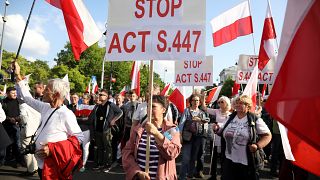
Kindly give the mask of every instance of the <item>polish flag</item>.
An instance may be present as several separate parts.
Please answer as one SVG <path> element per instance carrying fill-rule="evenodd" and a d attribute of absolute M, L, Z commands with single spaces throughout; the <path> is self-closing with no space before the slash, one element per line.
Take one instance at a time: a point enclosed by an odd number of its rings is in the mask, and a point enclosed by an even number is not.
<path fill-rule="evenodd" d="M 282 32 L 281 43 L 275 69 L 276 79 L 271 92 L 265 105 L 268 111 L 271 115 L 288 129 L 288 133 L 281 133 L 282 137 L 288 137 L 289 143 L 283 145 L 287 159 L 293 160 L 287 154 L 293 153 L 294 159 L 294 164 L 320 177 L 320 125 L 319 121 L 320 113 L 320 84 L 316 83 L 320 75 L 319 66 L 320 68 L 320 45 L 319 41 L 320 37 L 320 0 L 290 0 L 287 4 L 287 8 Z"/>
<path fill-rule="evenodd" d="M 268 1 L 267 11 L 266 16 L 264 23 L 263 31 L 260 45 L 259 56 L 259 61 L 258 66 L 260 70 L 263 70 L 264 68 L 271 58 L 276 58 L 278 54 L 278 51 L 276 39 L 276 34 L 274 26 L 273 19 L 271 13 L 271 9 Z"/>
<path fill-rule="evenodd" d="M 173 103 L 177 108 L 180 113 L 183 113 L 185 108 L 186 108 L 186 98 L 185 91 L 183 86 L 178 86 L 171 94 L 169 97 L 169 101 Z"/>
<path fill-rule="evenodd" d="M 79 117 L 83 116 L 84 117 L 88 117 L 91 113 L 95 106 L 96 105 L 91 105 L 79 104 L 81 105 L 77 105 L 75 113 L 76 116 Z"/>
<path fill-rule="evenodd" d="M 87 87 L 86 88 L 85 92 L 92 94 L 91 93 L 91 79 Z"/>
<path fill-rule="evenodd" d="M 256 104 L 257 91 L 258 79 L 259 69 L 258 71 L 258 66 L 256 65 L 252 72 L 249 80 L 246 86 L 246 87 L 243 92 L 243 95 L 247 95 L 247 96 L 251 97 L 253 103 L 251 108 L 251 112 L 255 112 Z"/>
<path fill-rule="evenodd" d="M 247 35 L 253 33 L 252 19 L 251 16 L 249 8 L 249 3 L 248 1 L 244 1 L 244 2 L 236 6 L 211 20 L 211 24 L 213 31 L 213 35 L 212 33 L 214 47 L 216 47 L 223 44 L 231 41 L 237 38 L 237 37 Z"/>
<path fill-rule="evenodd" d="M 294 163 L 304 169 L 320 177 L 320 125 L 319 121 L 320 113 L 320 86 L 318 78 L 320 75 L 319 66 L 320 68 L 320 55 L 319 51 L 320 47 L 319 41 L 320 37 L 319 30 L 320 32 L 320 1 L 314 0 L 292 0 L 288 2 L 282 33 L 281 43 L 275 69 L 276 79 L 265 106 L 270 114 L 288 129 L 288 133 L 282 133 L 281 136 L 290 142 L 283 146 L 287 159 L 294 160 Z M 294 159 L 290 159 L 288 154 L 293 153 Z"/>
<path fill-rule="evenodd" d="M 87 9 L 84 4 L 82 0 L 45 0 L 50 4 L 55 7 L 61 9 L 63 13 L 70 41 L 75 60 L 79 60 L 82 52 L 95 43 L 101 38 L 102 34 L 95 23 Z"/>
<path fill-rule="evenodd" d="M 119 94 L 122 96 L 125 96 L 126 92 L 126 86 L 124 86 L 120 92 Z"/>
<path fill-rule="evenodd" d="M 222 86 L 221 84 L 220 86 L 216 87 L 213 88 L 209 93 L 206 99 L 206 104 L 208 104 L 217 100 L 221 90 Z"/>
<path fill-rule="evenodd" d="M 168 94 L 171 84 L 169 82 L 169 85 L 168 83 L 160 93 L 160 95 L 165 96 Z"/>
<path fill-rule="evenodd" d="M 98 92 L 99 88 L 97 83 L 96 76 L 92 76 L 91 79 L 92 88 L 91 92 L 92 94 L 96 94 Z"/>
<path fill-rule="evenodd" d="M 141 61 L 134 61 L 133 65 L 132 66 L 131 75 L 130 73 L 130 78 L 132 82 L 131 83 L 131 89 L 135 91 L 138 96 L 140 96 L 140 71 Z"/>
<path fill-rule="evenodd" d="M 240 84 L 239 84 L 235 82 L 234 83 L 232 90 L 232 97 L 236 96 L 238 93 L 240 88 Z"/>

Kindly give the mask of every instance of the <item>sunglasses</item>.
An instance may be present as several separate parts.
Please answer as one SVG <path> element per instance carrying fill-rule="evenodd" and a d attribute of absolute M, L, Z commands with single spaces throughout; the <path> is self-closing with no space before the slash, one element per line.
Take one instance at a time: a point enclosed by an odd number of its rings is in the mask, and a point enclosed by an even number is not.
<path fill-rule="evenodd" d="M 104 94 L 103 94 L 99 94 L 99 96 L 108 96 Z"/>
<path fill-rule="evenodd" d="M 218 104 L 224 104 L 224 101 L 218 101 Z"/>

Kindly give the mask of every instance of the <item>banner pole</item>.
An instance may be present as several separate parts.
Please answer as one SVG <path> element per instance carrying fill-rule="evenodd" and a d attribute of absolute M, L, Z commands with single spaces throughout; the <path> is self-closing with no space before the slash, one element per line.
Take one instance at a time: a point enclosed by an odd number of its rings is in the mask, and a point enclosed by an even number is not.
<path fill-rule="evenodd" d="M 23 33 L 19 46 L 17 51 L 16 56 L 14 60 L 13 64 L 18 60 L 18 56 L 19 56 L 22 45 L 26 32 L 31 16 L 35 3 L 36 0 L 34 0 L 31 7 L 28 17 Z M 11 77 L 11 81 L 14 82 L 14 74 L 15 76 L 14 72 L 15 68 L 14 66 L 12 69 Z"/>
<path fill-rule="evenodd" d="M 149 80 L 149 88 L 148 86 L 149 92 L 149 96 L 147 112 L 148 114 L 148 122 L 150 122 L 151 124 L 152 114 L 152 104 L 153 88 L 153 84 L 154 80 L 153 75 L 154 69 L 153 60 L 150 60 Z M 151 135 L 147 134 L 147 139 L 146 156 L 146 161 L 145 172 L 148 173 L 149 173 L 149 168 L 150 150 L 150 136 Z"/>

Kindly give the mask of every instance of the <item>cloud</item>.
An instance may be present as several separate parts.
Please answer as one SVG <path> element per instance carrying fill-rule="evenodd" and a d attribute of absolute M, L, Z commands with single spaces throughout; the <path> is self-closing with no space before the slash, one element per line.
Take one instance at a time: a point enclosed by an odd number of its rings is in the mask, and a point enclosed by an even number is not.
<path fill-rule="evenodd" d="M 48 54 L 50 47 L 50 42 L 45 38 L 44 33 L 43 24 L 49 20 L 38 16 L 32 16 L 32 26 L 29 26 L 26 32 L 24 40 L 22 46 L 21 50 L 21 54 L 25 56 L 30 57 L 44 56 Z M 3 46 L 5 50 L 15 52 L 18 50 L 19 43 L 20 43 L 23 32 L 26 22 L 22 15 L 18 14 L 7 15 L 7 21 L 5 27 L 4 39 Z M 0 24 L 2 27 L 2 20 Z"/>

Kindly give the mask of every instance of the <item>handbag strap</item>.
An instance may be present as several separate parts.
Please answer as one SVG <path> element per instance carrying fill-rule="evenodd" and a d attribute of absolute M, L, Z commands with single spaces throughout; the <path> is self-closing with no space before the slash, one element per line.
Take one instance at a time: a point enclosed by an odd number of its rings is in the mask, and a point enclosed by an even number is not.
<path fill-rule="evenodd" d="M 34 139 L 34 138 L 42 124 L 42 120 L 34 134 L 32 135 L 31 140 L 29 144 L 32 144 L 32 142 L 35 142 L 38 138 L 42 131 L 45 127 L 46 126 L 48 121 L 56 110 L 57 110 L 61 107 L 57 107 L 49 116 L 46 121 L 44 125 L 36 139 Z"/>

